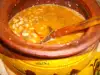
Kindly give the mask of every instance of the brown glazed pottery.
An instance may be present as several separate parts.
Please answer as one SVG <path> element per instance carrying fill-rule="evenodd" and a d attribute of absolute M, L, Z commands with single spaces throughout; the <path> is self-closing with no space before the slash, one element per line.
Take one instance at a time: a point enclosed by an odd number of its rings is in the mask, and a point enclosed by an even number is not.
<path fill-rule="evenodd" d="M 50 45 L 36 44 L 26 43 L 26 42 L 21 40 L 14 34 L 13 34 L 8 25 L 9 19 L 18 12 L 24 9 L 25 8 L 29 7 L 33 5 L 40 4 L 49 3 L 53 3 L 66 6 L 68 7 L 67 1 L 68 3 L 68 1 L 74 3 L 76 2 L 79 3 L 79 8 L 81 9 L 79 9 L 74 5 L 76 4 L 72 4 L 73 6 L 71 8 L 79 12 L 87 19 L 95 16 L 99 16 L 100 14 L 100 8 L 97 4 L 95 0 L 0 0 L 0 41 L 4 44 L 9 48 L 15 51 L 19 52 L 23 54 L 34 56 L 42 58 L 59 58 L 72 56 L 80 53 L 85 51 L 86 49 L 94 44 L 95 44 L 99 41 L 100 35 L 100 25 L 95 26 L 88 29 L 84 36 L 76 40 L 69 43 L 70 44 L 65 43 L 67 44 L 56 45 L 58 44 L 54 45 Z M 0 52 L 2 52 L 2 48 L 0 48 Z"/>

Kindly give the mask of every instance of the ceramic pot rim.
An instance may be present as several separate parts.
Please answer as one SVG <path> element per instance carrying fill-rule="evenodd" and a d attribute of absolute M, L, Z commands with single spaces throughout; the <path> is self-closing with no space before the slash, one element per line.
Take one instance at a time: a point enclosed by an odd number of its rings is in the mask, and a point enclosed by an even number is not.
<path fill-rule="evenodd" d="M 83 37 L 79 38 L 79 39 L 72 42 L 66 44 L 56 45 L 50 45 L 36 44 L 32 44 L 26 43 L 22 40 L 21 40 L 11 32 L 10 28 L 8 28 L 8 14 L 10 6 L 13 6 L 11 5 L 16 3 L 16 0 L 10 0 L 12 1 L 6 0 L 2 0 L 1 2 L 2 4 L 0 6 L 1 6 L 0 9 L 0 26 L 1 24 L 0 31 L 0 39 L 8 46 L 14 49 L 15 50 L 20 52 L 26 54 L 39 57 L 44 58 L 59 58 L 71 56 L 79 53 L 83 51 L 94 44 L 95 43 L 99 41 L 98 39 L 100 38 L 99 31 L 100 33 L 100 26 L 98 25 L 94 27 L 89 28 L 88 30 Z M 97 11 L 100 11 L 100 10 L 96 3 L 93 3 L 93 7 L 91 7 L 89 0 L 83 0 L 84 4 L 85 2 L 86 4 L 92 13 L 92 17 L 95 16 L 100 15 Z M 95 2 L 95 0 L 92 1 Z M 5 8 L 2 8 L 3 7 Z"/>

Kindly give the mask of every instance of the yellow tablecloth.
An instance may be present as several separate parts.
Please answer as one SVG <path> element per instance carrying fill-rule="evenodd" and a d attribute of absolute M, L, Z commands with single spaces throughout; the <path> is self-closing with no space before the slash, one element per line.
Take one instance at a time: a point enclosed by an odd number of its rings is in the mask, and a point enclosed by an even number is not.
<path fill-rule="evenodd" d="M 93 57 L 95 58 L 90 62 L 86 68 L 84 68 L 81 72 L 80 71 L 78 75 L 93 75 L 93 66 L 89 66 L 92 64 L 94 64 L 95 61 L 98 57 L 100 61 L 100 46 L 99 44 L 97 51 L 99 52 L 95 54 L 97 55 Z M 0 74 L 3 75 L 17 75 L 15 73 L 11 71 L 8 67 L 5 66 L 4 65 L 1 59 L 0 60 Z M 2 55 L 0 53 L 0 58 L 2 58 Z M 4 68 L 6 67 L 6 69 Z"/>

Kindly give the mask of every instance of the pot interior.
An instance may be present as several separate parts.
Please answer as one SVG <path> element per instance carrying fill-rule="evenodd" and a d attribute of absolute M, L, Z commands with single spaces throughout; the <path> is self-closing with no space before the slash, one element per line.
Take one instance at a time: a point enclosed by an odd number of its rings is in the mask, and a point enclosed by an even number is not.
<path fill-rule="evenodd" d="M 47 4 L 56 4 L 68 7 L 79 12 L 81 14 L 87 19 L 91 17 L 91 13 L 87 6 L 86 5 L 82 0 L 81 1 L 79 0 L 33 0 L 35 1 L 31 0 L 18 0 L 15 5 L 14 3 L 11 7 L 12 7 L 14 8 L 10 9 L 10 12 L 8 18 L 9 16 L 9 20 L 17 13 L 25 9 L 34 5 Z M 5 36 L 9 37 L 6 35 L 5 35 Z M 14 40 L 15 42 L 17 41 L 15 40 Z M 8 13 L 8 12 L 7 11 L 7 13 Z M 19 42 L 18 41 L 18 43 L 19 43 Z"/>
<path fill-rule="evenodd" d="M 31 0 L 18 0 L 17 3 L 18 4 L 15 4 L 13 8 L 10 12 L 11 12 L 9 15 L 9 19 L 10 19 L 17 13 L 25 9 L 34 5 L 47 4 L 56 4 L 68 7 L 74 10 L 75 10 L 81 14 L 87 19 L 90 17 L 91 17 L 91 13 L 88 8 L 83 1 L 77 0 L 33 0 L 35 1 Z"/>

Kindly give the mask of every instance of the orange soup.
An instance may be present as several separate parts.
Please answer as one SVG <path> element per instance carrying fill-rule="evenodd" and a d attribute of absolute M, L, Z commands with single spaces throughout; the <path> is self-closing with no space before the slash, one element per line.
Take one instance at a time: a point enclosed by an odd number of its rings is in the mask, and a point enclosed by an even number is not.
<path fill-rule="evenodd" d="M 19 37 L 27 42 L 36 43 L 40 43 L 51 31 L 51 29 L 54 30 L 61 28 L 68 25 L 70 26 L 77 23 L 82 21 L 86 19 L 80 14 L 72 9 L 68 8 L 67 7 L 53 4 L 41 4 L 43 5 L 39 5 L 33 6 L 22 11 L 18 13 L 10 20 L 9 25 L 12 31 Z M 80 33 L 72 34 L 68 35 L 57 38 L 51 39 L 48 41 L 43 44 L 61 44 L 66 43 L 70 41 L 72 41 L 80 37 L 81 35 L 82 37 L 83 32 L 78 32 Z"/>

